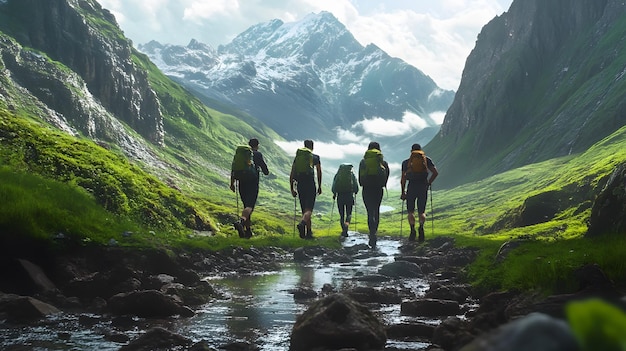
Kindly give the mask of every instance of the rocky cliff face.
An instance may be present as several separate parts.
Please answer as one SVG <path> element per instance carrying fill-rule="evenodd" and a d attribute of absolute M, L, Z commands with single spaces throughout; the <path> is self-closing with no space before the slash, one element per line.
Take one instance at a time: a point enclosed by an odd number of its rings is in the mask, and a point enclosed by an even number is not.
<path fill-rule="evenodd" d="M 78 130 L 92 137 L 111 138 L 111 132 L 104 116 L 108 112 L 135 130 L 144 137 L 155 144 L 162 144 L 164 136 L 162 115 L 157 97 L 150 87 L 145 71 L 138 69 L 132 60 L 132 46 L 121 34 L 112 15 L 93 0 L 10 0 L 0 3 L 1 30 L 17 39 L 17 44 L 3 39 L 2 58 L 18 84 L 35 96 L 48 108 L 54 111 Z M 71 69 L 75 75 L 54 68 L 54 64 L 28 50 L 24 51 L 22 47 L 32 48 L 45 53 L 50 59 L 60 62 Z M 76 94 L 83 83 L 87 91 Z M 90 95 L 90 104 L 85 104 L 84 95 Z M 94 104 L 103 107 L 102 111 L 95 112 Z M 38 61 L 40 70 L 35 69 Z M 72 81 L 78 89 L 72 88 Z"/>
<path fill-rule="evenodd" d="M 626 22 L 623 15 L 626 11 L 625 3 L 615 0 L 556 0 L 552 1 L 530 0 L 515 0 L 508 12 L 494 19 L 484 27 L 479 35 L 475 48 L 467 59 L 460 86 L 439 133 L 426 148 L 439 163 L 441 184 L 453 186 L 528 164 L 583 151 L 626 123 L 626 105 L 621 97 L 626 91 L 624 59 L 626 55 Z"/>

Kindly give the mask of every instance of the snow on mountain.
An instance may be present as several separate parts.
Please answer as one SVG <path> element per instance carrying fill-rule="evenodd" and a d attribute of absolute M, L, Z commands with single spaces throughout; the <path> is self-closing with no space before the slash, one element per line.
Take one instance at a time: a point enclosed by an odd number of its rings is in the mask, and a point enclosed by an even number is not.
<path fill-rule="evenodd" d="M 187 46 L 163 44 L 154 41 L 139 46 L 139 50 L 147 54 L 160 69 L 198 95 L 208 104 L 215 100 L 229 104 L 258 118 L 288 140 L 301 140 L 307 138 L 328 142 L 342 143 L 340 137 L 348 135 L 365 142 L 373 138 L 394 148 L 406 149 L 405 143 L 419 142 L 425 144 L 436 134 L 442 122 L 441 117 L 452 103 L 454 92 L 441 89 L 423 72 L 399 59 L 391 57 L 372 43 L 364 48 L 330 12 L 309 15 L 300 21 L 291 23 L 274 20 L 252 26 L 227 44 L 214 49 L 193 39 Z M 391 135 L 380 134 L 389 128 L 376 128 L 376 124 L 399 126 Z"/>

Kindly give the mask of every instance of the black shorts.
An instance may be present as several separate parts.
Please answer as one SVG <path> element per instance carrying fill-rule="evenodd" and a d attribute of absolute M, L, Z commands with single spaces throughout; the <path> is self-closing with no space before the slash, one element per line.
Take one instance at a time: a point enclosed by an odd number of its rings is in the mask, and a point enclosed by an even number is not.
<path fill-rule="evenodd" d="M 259 185 L 258 180 L 254 181 L 239 181 L 239 193 L 244 207 L 249 207 L 254 209 L 258 196 L 259 189 Z"/>
<path fill-rule="evenodd" d="M 298 195 L 300 202 L 301 210 L 303 213 L 306 209 L 313 210 L 315 204 L 316 196 L 317 192 L 316 191 L 315 182 L 312 177 L 309 179 L 302 179 L 297 182 L 297 189 Z"/>
<path fill-rule="evenodd" d="M 406 193 L 407 209 L 408 212 L 415 212 L 416 204 L 417 201 L 417 209 L 420 214 L 425 212 L 428 196 L 428 192 L 429 186 L 427 182 L 409 182 Z"/>

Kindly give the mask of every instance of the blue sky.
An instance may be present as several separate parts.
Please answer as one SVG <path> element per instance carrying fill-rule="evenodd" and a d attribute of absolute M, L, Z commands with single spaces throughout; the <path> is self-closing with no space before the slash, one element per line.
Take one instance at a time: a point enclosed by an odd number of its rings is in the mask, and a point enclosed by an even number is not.
<path fill-rule="evenodd" d="M 112 12 L 126 35 L 137 45 L 153 40 L 163 43 L 186 45 L 192 38 L 215 47 L 228 42 L 252 25 L 278 18 L 286 22 L 296 21 L 313 12 L 328 11 L 334 14 L 348 29 L 363 46 L 373 43 L 392 56 L 400 58 L 428 74 L 442 89 L 457 90 L 466 58 L 474 46 L 476 38 L 482 27 L 493 18 L 508 10 L 512 0 L 388 0 L 381 1 L 369 0 L 99 0 L 100 4 Z"/>

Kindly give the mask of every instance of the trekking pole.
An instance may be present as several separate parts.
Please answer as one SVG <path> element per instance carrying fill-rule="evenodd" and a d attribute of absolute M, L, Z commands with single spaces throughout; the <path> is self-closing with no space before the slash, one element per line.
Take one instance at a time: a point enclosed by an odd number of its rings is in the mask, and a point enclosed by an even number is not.
<path fill-rule="evenodd" d="M 327 235 L 330 235 L 330 228 L 332 224 L 332 219 L 333 211 L 335 204 L 335 198 L 333 198 L 333 201 L 331 209 L 329 222 L 327 231 Z"/>
<path fill-rule="evenodd" d="M 357 232 L 357 197 L 355 193 L 354 196 L 354 231 Z"/>
<path fill-rule="evenodd" d="M 401 199 L 401 211 L 400 228 L 400 235 L 402 238 L 403 226 L 403 219 L 404 213 L 403 215 L 404 203 L 404 199 Z"/>
<path fill-rule="evenodd" d="M 293 225 L 293 230 L 292 237 L 294 237 L 295 239 L 296 225 L 296 214 L 297 200 L 295 195 L 294 198 L 294 208 Z M 293 186 L 293 184 L 289 185 L 292 186 Z"/>
<path fill-rule="evenodd" d="M 433 205 L 432 186 L 433 185 L 429 185 L 430 193 L 431 211 L 431 235 L 434 236 L 434 220 Z"/>
<path fill-rule="evenodd" d="M 239 211 L 239 204 L 238 187 L 238 180 L 235 180 L 234 183 L 235 189 L 234 193 L 236 200 L 236 213 L 235 218 L 238 218 L 240 212 Z M 230 234 L 227 235 L 230 236 Z"/>

